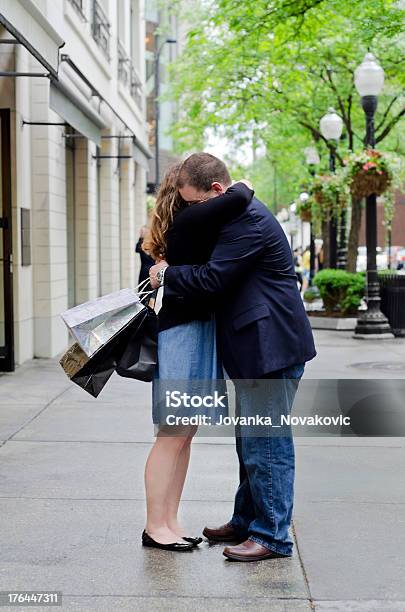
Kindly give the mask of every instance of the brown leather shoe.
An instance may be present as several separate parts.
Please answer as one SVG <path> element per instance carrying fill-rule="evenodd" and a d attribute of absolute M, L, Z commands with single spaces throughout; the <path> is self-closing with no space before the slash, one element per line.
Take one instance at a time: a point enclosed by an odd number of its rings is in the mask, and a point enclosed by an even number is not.
<path fill-rule="evenodd" d="M 240 561 L 244 562 L 251 561 L 258 561 L 271 558 L 286 557 L 286 555 L 279 554 L 252 540 L 249 539 L 236 546 L 226 547 L 222 554 L 232 561 Z"/>
<path fill-rule="evenodd" d="M 229 522 L 219 527 L 213 528 L 205 527 L 202 532 L 205 537 L 212 541 L 225 542 L 242 541 L 230 523 Z"/>

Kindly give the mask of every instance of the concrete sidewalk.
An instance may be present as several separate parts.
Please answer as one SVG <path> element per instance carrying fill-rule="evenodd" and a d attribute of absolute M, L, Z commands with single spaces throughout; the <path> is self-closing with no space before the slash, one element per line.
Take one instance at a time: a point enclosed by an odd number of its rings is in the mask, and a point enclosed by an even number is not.
<path fill-rule="evenodd" d="M 221 554 L 223 546 L 205 543 L 190 554 L 175 554 L 141 548 L 140 537 L 144 524 L 143 468 L 153 437 L 150 410 L 150 385 L 114 376 L 96 401 L 68 381 L 56 360 L 35 360 L 0 378 L 0 590 L 58 590 L 63 592 L 63 610 L 139 610 L 268 610 L 288 612 L 306 610 L 405 611 L 405 487 L 403 475 L 405 464 L 405 438 L 296 438 L 297 466 L 294 530 L 296 545 L 293 558 L 248 564 L 230 563 Z M 206 523 L 219 524 L 229 519 L 237 478 L 237 462 L 232 440 L 198 438 L 193 445 L 191 466 L 182 506 L 184 522 L 196 536 Z M 399 340 L 381 343 L 353 341 L 348 333 L 316 332 L 319 357 L 308 366 L 306 376 L 329 378 L 405 378 L 405 341 Z M 44 607 L 23 607 L 18 609 L 40 610 Z"/>

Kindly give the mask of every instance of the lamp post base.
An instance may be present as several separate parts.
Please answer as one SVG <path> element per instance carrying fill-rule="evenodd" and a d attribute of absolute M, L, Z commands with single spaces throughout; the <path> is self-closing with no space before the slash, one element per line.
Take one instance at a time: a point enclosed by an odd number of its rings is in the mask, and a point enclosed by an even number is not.
<path fill-rule="evenodd" d="M 379 308 L 380 297 L 372 299 L 368 298 L 368 310 L 363 313 L 358 319 L 354 334 L 354 338 L 365 339 L 385 339 L 394 338 L 388 320 Z"/>
<path fill-rule="evenodd" d="M 372 333 L 366 334 L 356 333 L 356 330 L 352 337 L 355 339 L 366 340 L 386 340 L 393 339 L 396 337 L 391 333 Z"/>
<path fill-rule="evenodd" d="M 377 242 L 377 225 L 376 202 L 376 194 L 370 194 L 366 200 L 366 230 L 367 264 L 366 293 L 365 301 L 367 305 L 367 309 L 358 319 L 354 334 L 355 338 L 360 337 L 364 339 L 371 335 L 383 339 L 393 337 L 392 331 L 387 318 L 381 311 L 380 306 L 381 301 L 380 296 L 380 289 L 376 262 Z"/>

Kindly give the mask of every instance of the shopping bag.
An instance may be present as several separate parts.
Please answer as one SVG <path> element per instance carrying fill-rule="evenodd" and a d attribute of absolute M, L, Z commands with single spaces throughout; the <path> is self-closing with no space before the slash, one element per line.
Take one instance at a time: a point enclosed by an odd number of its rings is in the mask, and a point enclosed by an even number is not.
<path fill-rule="evenodd" d="M 154 310 L 146 305 L 146 311 L 144 316 L 138 318 L 136 323 L 131 325 L 131 335 L 121 357 L 117 360 L 116 373 L 123 377 L 133 378 L 141 381 L 148 382 L 153 380 L 154 373 L 157 362 L 157 349 L 158 321 L 157 316 Z"/>
<path fill-rule="evenodd" d="M 97 397 L 106 384 L 116 368 L 117 361 L 121 356 L 127 345 L 129 339 L 132 335 L 131 324 L 137 328 L 140 323 L 139 318 L 143 319 L 147 311 L 143 312 L 139 315 L 131 322 L 125 326 L 112 338 L 103 345 L 88 361 L 71 376 L 71 380 L 80 387 L 94 397 Z"/>
<path fill-rule="evenodd" d="M 60 364 L 69 378 L 71 379 L 76 373 L 80 371 L 83 367 L 89 360 L 89 358 L 81 348 L 78 343 L 74 343 L 65 353 L 60 360 Z"/>
<path fill-rule="evenodd" d="M 76 384 L 91 395 L 96 398 L 104 387 L 115 370 L 115 359 L 113 347 L 107 345 L 91 357 L 86 364 L 71 377 L 71 381 Z"/>
<path fill-rule="evenodd" d="M 97 397 L 114 371 L 115 367 L 114 347 L 111 345 L 104 350 L 98 352 L 90 358 L 85 354 L 78 343 L 74 343 L 65 353 L 60 360 L 60 364 L 71 381 L 75 383 L 94 397 Z"/>
<path fill-rule="evenodd" d="M 119 369 L 120 376 L 135 378 L 146 382 L 152 381 L 157 359 L 157 315 L 148 305 L 128 323 L 112 338 L 105 343 L 92 357 L 88 357 L 76 342 L 59 361 L 71 381 L 96 398 L 104 387 L 115 370 Z"/>
<path fill-rule="evenodd" d="M 145 309 L 145 305 L 142 301 L 140 295 L 134 289 L 128 288 L 95 299 L 76 306 L 62 313 L 61 316 L 73 336 L 88 357 L 92 357 L 104 345 L 131 321 Z"/>

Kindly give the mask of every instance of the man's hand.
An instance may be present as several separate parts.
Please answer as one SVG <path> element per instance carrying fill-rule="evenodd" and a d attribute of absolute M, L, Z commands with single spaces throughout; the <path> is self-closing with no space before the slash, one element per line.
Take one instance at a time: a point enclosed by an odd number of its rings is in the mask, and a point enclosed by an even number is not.
<path fill-rule="evenodd" d="M 161 283 L 157 276 L 158 272 L 168 267 L 168 263 L 164 260 L 161 260 L 159 263 L 154 265 L 150 267 L 149 273 L 150 283 L 153 289 L 155 289 L 161 286 Z"/>

